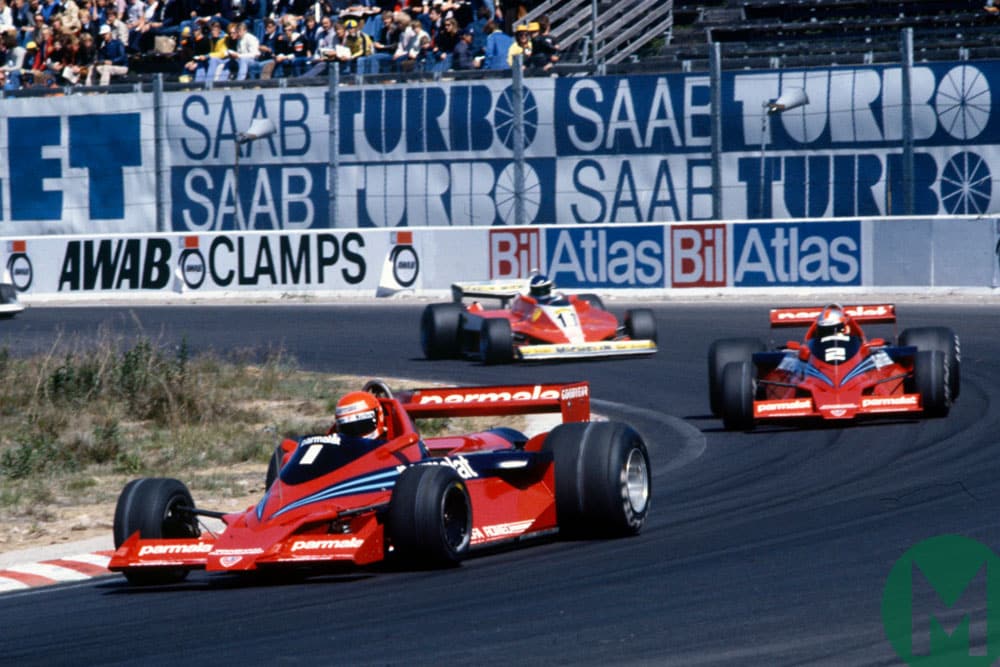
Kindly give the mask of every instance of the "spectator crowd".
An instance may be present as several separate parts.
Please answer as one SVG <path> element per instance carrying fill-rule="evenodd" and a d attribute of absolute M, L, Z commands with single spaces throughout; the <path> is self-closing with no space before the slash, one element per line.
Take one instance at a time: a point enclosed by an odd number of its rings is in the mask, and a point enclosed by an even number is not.
<path fill-rule="evenodd" d="M 8 91 L 26 87 L 60 87 L 82 85 L 106 85 L 136 70 L 169 72 L 182 82 L 326 76 L 332 66 L 347 75 L 511 69 L 518 54 L 524 67 L 534 73 L 547 73 L 559 59 L 560 49 L 551 36 L 549 21 L 543 16 L 536 22 L 514 24 L 525 8 L 487 0 L 437 0 L 425 3 L 403 0 L 369 0 L 349 4 L 331 0 L 0 0 L 0 89 Z"/>

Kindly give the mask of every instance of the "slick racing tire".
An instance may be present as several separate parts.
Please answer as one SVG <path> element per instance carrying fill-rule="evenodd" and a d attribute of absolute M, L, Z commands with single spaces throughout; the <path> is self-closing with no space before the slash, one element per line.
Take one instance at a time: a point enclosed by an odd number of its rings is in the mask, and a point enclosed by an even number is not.
<path fill-rule="evenodd" d="M 651 499 L 651 471 L 646 447 L 640 435 L 628 425 L 614 422 L 575 422 L 558 425 L 549 433 L 543 445 L 543 451 L 551 452 L 554 466 L 556 510 L 560 533 L 563 537 L 617 537 L 635 535 L 641 531 L 648 513 Z"/>
<path fill-rule="evenodd" d="M 483 362 L 487 364 L 497 364 L 510 362 L 514 359 L 513 336 L 509 320 L 502 318 L 485 318 L 482 322 L 480 332 L 480 352 Z"/>
<path fill-rule="evenodd" d="M 724 426 L 727 430 L 751 430 L 754 424 L 753 403 L 755 392 L 755 370 L 753 364 L 748 360 L 727 363 L 723 371 L 721 394 L 721 415 Z"/>
<path fill-rule="evenodd" d="M 465 483 L 455 470 L 446 465 L 413 465 L 402 472 L 395 484 L 388 511 L 387 528 L 394 556 L 408 566 L 422 568 L 438 568 L 456 566 L 467 553 L 471 543 L 472 529 L 472 511 L 470 498 Z"/>
<path fill-rule="evenodd" d="M 600 310 L 606 310 L 603 301 L 599 295 L 592 293 L 583 293 L 576 296 L 576 300 L 587 302 L 593 308 Z"/>
<path fill-rule="evenodd" d="M 201 534 L 195 516 L 178 508 L 194 508 L 194 503 L 187 487 L 178 480 L 166 478 L 141 478 L 129 482 L 122 491 L 118 499 L 114 516 L 113 531 L 115 549 L 119 547 L 137 530 L 142 538 L 155 539 L 196 538 Z M 136 585 L 153 585 L 179 582 L 187 576 L 188 569 L 169 567 L 165 568 L 137 568 L 123 572 L 129 582 Z"/>
<path fill-rule="evenodd" d="M 906 329 L 899 336 L 899 346 L 913 346 L 920 350 L 939 350 L 945 355 L 947 366 L 947 381 L 950 391 L 950 398 L 953 403 L 958 397 L 960 390 L 960 370 L 961 366 L 960 343 L 959 337 L 949 327 L 923 327 Z"/>
<path fill-rule="evenodd" d="M 945 354 L 939 350 L 918 351 L 914 360 L 913 383 L 912 389 L 920 394 L 924 410 L 926 415 L 934 418 L 947 416 L 951 405 L 951 398 L 949 394 L 949 388 L 945 378 L 947 371 L 947 359 Z"/>
<path fill-rule="evenodd" d="M 422 349 L 426 358 L 431 359 L 440 359 L 456 357 L 460 355 L 459 342 L 459 332 L 461 315 L 464 309 L 459 303 L 440 303 L 427 305 L 422 313 L 420 329 Z"/>
<path fill-rule="evenodd" d="M 721 416 L 722 404 L 722 375 L 727 364 L 736 361 L 750 361 L 753 353 L 764 351 L 765 347 L 762 341 L 756 338 L 734 338 L 716 340 L 710 346 L 708 356 L 708 365 L 710 404 L 712 415 Z"/>
<path fill-rule="evenodd" d="M 624 320 L 625 331 L 631 340 L 652 340 L 655 342 L 657 338 L 655 318 L 651 309 L 640 308 L 627 311 Z"/>

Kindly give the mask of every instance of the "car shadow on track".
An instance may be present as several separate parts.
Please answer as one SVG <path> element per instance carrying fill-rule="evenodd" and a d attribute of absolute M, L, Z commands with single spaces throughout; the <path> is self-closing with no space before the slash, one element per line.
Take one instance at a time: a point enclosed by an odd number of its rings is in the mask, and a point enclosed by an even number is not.
<path fill-rule="evenodd" d="M 219 590 L 261 587 L 275 587 L 313 583 L 345 584 L 370 579 L 376 576 L 373 571 L 354 568 L 350 571 L 319 571 L 303 572 L 291 571 L 204 575 L 197 578 L 176 583 L 159 585 L 131 585 L 123 578 L 111 578 L 106 582 L 99 584 L 98 588 L 110 595 L 130 595 L 199 590 Z"/>
<path fill-rule="evenodd" d="M 696 427 L 703 433 L 733 433 L 756 434 L 799 432 L 823 432 L 848 428 L 852 429 L 917 424 L 924 420 L 918 418 L 906 417 L 889 418 L 883 417 L 859 418 L 852 420 L 839 421 L 825 420 L 820 418 L 788 419 L 779 423 L 775 422 L 758 424 L 749 429 L 726 429 L 719 418 L 711 414 L 684 416 L 685 421 L 693 422 L 712 422 L 714 423 Z"/>

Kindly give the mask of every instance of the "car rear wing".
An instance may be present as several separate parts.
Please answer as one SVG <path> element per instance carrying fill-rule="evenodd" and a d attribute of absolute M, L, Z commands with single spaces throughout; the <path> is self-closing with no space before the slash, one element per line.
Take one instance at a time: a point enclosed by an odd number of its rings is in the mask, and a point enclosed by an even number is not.
<path fill-rule="evenodd" d="M 770 310 L 770 323 L 772 328 L 802 326 L 808 326 L 815 322 L 825 306 L 823 307 L 779 308 Z M 880 324 L 896 322 L 895 304 L 873 304 L 871 305 L 853 305 L 843 307 L 845 313 L 858 323 Z"/>
<path fill-rule="evenodd" d="M 493 281 L 484 281 L 457 283 L 453 283 L 451 287 L 453 302 L 461 302 L 464 298 L 495 299 L 500 300 L 503 304 L 526 291 L 528 284 L 526 280 Z"/>
<path fill-rule="evenodd" d="M 476 387 L 439 387 L 414 389 L 397 392 L 397 396 L 412 419 L 552 413 L 561 413 L 563 422 L 590 421 L 590 405 L 589 382 L 577 382 L 563 384 L 508 385 Z"/>

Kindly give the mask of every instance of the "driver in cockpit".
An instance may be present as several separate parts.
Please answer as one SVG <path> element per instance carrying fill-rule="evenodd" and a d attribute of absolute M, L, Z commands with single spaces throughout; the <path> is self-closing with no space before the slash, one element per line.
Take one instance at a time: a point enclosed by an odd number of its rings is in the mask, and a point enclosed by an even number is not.
<path fill-rule="evenodd" d="M 817 318 L 808 341 L 809 347 L 811 352 L 827 363 L 834 364 L 845 362 L 856 354 L 861 346 L 861 337 L 854 328 L 849 317 L 841 306 L 834 304 L 825 307 Z"/>

